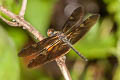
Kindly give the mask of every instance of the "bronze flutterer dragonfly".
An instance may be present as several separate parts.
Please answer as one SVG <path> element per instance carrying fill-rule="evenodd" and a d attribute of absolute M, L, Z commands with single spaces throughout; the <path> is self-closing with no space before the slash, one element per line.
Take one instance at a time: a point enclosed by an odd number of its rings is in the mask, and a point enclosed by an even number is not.
<path fill-rule="evenodd" d="M 48 62 L 54 60 L 59 57 L 62 56 L 64 56 L 70 49 L 70 48 L 74 50 L 80 57 L 86 61 L 88 60 L 76 50 L 74 48 L 72 45 L 74 44 L 84 36 L 96 22 L 99 17 L 99 15 L 98 14 L 94 14 L 87 18 L 88 19 L 83 20 L 83 16 L 84 16 L 83 12 L 83 8 L 81 7 L 77 7 L 79 8 L 75 9 L 64 25 L 62 30 L 60 31 L 54 31 L 54 29 L 49 29 L 48 31 L 48 35 L 49 37 L 44 39 L 41 41 L 37 43 L 27 47 L 22 50 L 19 54 L 20 57 L 24 57 L 33 55 L 36 56 L 32 59 L 30 61 L 28 65 L 29 68 L 33 68 L 34 67 L 39 66 Z"/>

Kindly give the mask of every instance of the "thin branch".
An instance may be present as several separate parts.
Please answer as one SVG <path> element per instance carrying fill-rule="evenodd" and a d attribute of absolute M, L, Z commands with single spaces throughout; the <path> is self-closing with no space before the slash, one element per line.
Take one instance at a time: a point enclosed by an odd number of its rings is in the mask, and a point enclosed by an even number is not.
<path fill-rule="evenodd" d="M 9 21 L 4 18 L 5 17 L 0 16 L 1 19 L 9 25 L 12 26 L 18 26 L 20 25 L 15 22 Z"/>
<path fill-rule="evenodd" d="M 57 58 L 56 61 L 63 75 L 65 80 L 72 80 L 71 76 L 67 68 L 65 63 L 66 57 L 67 56 L 62 56 L 64 57 Z"/>
<path fill-rule="evenodd" d="M 8 16 L 14 20 L 20 25 L 18 26 L 23 26 L 23 29 L 25 29 L 29 31 L 31 33 L 40 41 L 44 39 L 44 38 L 32 25 L 26 21 L 25 21 L 23 17 L 15 14 L 11 12 L 5 8 L 1 6 L 0 7 L 0 11 Z M 64 57 L 59 57 L 61 58 L 56 59 L 57 64 L 59 67 L 65 79 L 66 80 L 72 80 L 69 72 L 67 68 L 65 63 L 65 59 L 62 58 Z M 8 24 L 10 25 L 10 23 L 6 21 L 2 18 L 0 16 L 0 18 Z"/>
<path fill-rule="evenodd" d="M 22 3 L 22 5 L 19 15 L 20 16 L 24 17 L 26 9 L 27 4 L 27 0 L 23 0 Z"/>
<path fill-rule="evenodd" d="M 43 37 L 31 24 L 24 20 L 24 18 L 14 14 L 5 8 L 1 6 L 0 7 L 0 11 L 8 16 L 16 21 L 19 25 L 23 26 L 23 29 L 25 29 L 29 31 L 31 33 L 37 38 L 39 39 L 37 40 L 42 40 L 43 38 Z"/>

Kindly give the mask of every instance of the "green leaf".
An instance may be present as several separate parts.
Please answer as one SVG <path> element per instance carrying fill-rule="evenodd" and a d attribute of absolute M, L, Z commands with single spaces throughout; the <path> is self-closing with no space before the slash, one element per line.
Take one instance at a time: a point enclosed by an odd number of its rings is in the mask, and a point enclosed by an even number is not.
<path fill-rule="evenodd" d="M 0 24 L 0 80 L 21 80 L 19 79 L 20 77 L 20 72 L 19 63 L 17 55 L 16 47 L 15 47 L 14 43 L 10 37 L 9 39 L 9 37 L 5 31 Z"/>

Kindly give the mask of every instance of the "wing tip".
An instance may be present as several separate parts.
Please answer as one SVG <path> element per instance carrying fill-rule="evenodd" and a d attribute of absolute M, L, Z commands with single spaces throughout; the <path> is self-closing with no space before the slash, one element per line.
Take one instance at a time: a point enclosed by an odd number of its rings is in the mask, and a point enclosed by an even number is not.
<path fill-rule="evenodd" d="M 34 61 L 34 59 L 32 60 L 28 63 L 27 67 L 33 69 L 38 68 L 42 66 L 42 64 L 36 64 Z"/>
<path fill-rule="evenodd" d="M 33 68 L 32 63 L 32 61 L 30 61 L 27 66 L 29 68 Z"/>
<path fill-rule="evenodd" d="M 92 17 L 95 17 L 93 18 L 97 20 L 95 21 L 99 20 L 100 16 L 100 14 L 93 14 Z"/>
<path fill-rule="evenodd" d="M 24 49 L 22 50 L 18 53 L 19 58 L 20 57 L 24 57 L 23 53 L 24 55 Z"/>

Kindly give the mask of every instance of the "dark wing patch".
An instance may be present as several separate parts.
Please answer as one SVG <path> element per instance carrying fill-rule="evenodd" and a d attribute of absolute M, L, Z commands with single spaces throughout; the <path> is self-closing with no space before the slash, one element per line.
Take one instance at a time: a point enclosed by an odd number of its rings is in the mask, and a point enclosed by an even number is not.
<path fill-rule="evenodd" d="M 98 20 L 99 16 L 98 14 L 95 14 L 91 16 L 84 21 L 77 27 L 76 27 L 70 32 L 69 33 L 67 36 L 67 37 L 71 44 L 74 44 L 75 43 L 87 33 L 90 29 L 96 22 Z"/>
<path fill-rule="evenodd" d="M 63 42 L 61 41 L 49 51 L 48 52 L 44 51 L 43 52 L 43 53 L 38 55 L 36 58 L 32 59 L 28 65 L 29 69 L 30 68 L 36 67 L 49 62 L 50 61 L 54 60 L 54 59 L 59 57 L 63 55 L 68 52 L 70 48 Z M 44 55 L 45 54 L 47 55 Z"/>
<path fill-rule="evenodd" d="M 33 44 L 25 48 L 19 52 L 18 56 L 23 57 L 29 56 L 35 54 L 36 53 L 40 53 L 40 51 L 41 51 L 46 47 L 50 45 L 55 42 L 58 38 L 54 36 L 52 37 L 50 37 L 46 38 L 39 42 L 35 44 Z"/>
<path fill-rule="evenodd" d="M 47 61 L 47 54 L 46 50 L 44 51 L 33 59 L 29 62 L 28 67 L 28 68 L 32 68 L 40 66 Z M 45 54 L 46 54 L 46 55 L 45 56 Z"/>
<path fill-rule="evenodd" d="M 83 8 L 82 7 L 78 7 L 78 8 L 74 10 L 70 17 L 68 17 L 68 19 L 63 27 L 63 32 L 65 33 L 69 31 L 70 29 L 71 31 L 71 29 L 77 22 L 81 22 L 84 12 L 83 13 Z"/>

